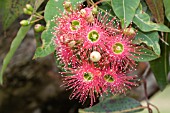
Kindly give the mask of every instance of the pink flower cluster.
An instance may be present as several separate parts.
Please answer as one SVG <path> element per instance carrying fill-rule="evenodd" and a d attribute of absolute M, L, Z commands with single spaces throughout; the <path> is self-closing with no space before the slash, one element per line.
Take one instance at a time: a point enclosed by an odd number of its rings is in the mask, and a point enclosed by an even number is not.
<path fill-rule="evenodd" d="M 59 62 L 65 64 L 63 68 L 68 71 L 61 73 L 64 75 L 69 73 L 72 76 L 64 76 L 63 83 L 64 81 L 64 86 L 68 89 L 73 89 L 73 91 L 69 98 L 79 98 L 80 102 L 84 103 L 88 97 L 91 99 L 91 107 L 98 97 L 103 95 L 101 94 L 110 92 L 113 94 L 119 94 L 124 93 L 133 86 L 137 84 L 133 81 L 137 76 L 127 76 L 127 73 L 134 69 L 136 65 L 135 61 L 131 59 L 134 53 L 138 52 L 138 47 L 132 43 L 132 41 L 135 35 L 135 32 L 130 32 L 129 34 L 128 27 L 126 30 L 121 28 L 114 17 L 112 20 L 107 19 L 109 18 L 108 14 L 103 15 L 99 11 L 97 15 L 92 14 L 92 8 L 85 8 L 80 10 L 66 10 L 60 17 L 56 18 L 56 22 L 57 26 L 55 27 L 55 31 L 54 35 L 55 35 L 56 52 Z M 69 9 L 69 7 L 66 8 Z"/>

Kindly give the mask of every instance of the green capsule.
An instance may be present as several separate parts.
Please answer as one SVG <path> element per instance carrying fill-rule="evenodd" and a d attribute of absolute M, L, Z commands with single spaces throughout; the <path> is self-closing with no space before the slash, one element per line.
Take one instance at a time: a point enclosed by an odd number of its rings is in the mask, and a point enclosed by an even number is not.
<path fill-rule="evenodd" d="M 45 28 L 45 27 L 40 24 L 36 24 L 34 27 L 34 30 L 37 32 L 41 32 L 46 29 Z"/>
<path fill-rule="evenodd" d="M 24 20 L 20 21 L 20 23 L 22 26 L 26 26 L 29 25 L 29 21 L 27 20 Z"/>
<path fill-rule="evenodd" d="M 26 8 L 30 11 L 33 12 L 33 8 L 30 4 L 26 4 Z"/>
<path fill-rule="evenodd" d="M 98 13 L 97 7 L 93 7 L 92 12 L 94 15 L 97 15 Z"/>
<path fill-rule="evenodd" d="M 32 12 L 25 8 L 23 8 L 24 14 L 31 15 L 32 15 Z"/>

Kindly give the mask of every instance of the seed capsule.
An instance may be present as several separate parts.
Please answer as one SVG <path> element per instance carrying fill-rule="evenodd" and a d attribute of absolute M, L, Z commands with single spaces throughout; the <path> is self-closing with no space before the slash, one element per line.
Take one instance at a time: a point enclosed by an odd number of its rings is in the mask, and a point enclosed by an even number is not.
<path fill-rule="evenodd" d="M 20 21 L 20 23 L 22 26 L 26 26 L 29 25 L 29 21 L 27 20 L 24 20 Z"/>
<path fill-rule="evenodd" d="M 44 30 L 46 28 L 40 24 L 36 24 L 34 27 L 34 29 L 36 32 L 40 32 Z"/>
<path fill-rule="evenodd" d="M 33 13 L 26 8 L 23 9 L 24 13 L 24 14 L 31 15 Z"/>
<path fill-rule="evenodd" d="M 26 8 L 30 11 L 33 12 L 33 8 L 30 4 L 26 4 Z"/>

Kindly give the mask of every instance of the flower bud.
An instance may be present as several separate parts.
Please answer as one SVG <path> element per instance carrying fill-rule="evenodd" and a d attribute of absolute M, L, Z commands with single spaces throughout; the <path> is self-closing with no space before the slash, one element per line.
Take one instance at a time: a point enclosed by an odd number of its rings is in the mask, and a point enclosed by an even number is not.
<path fill-rule="evenodd" d="M 65 1 L 63 4 L 64 8 L 68 8 L 71 7 L 71 2 Z"/>
<path fill-rule="evenodd" d="M 26 8 L 30 11 L 33 12 L 33 8 L 30 4 L 26 4 Z"/>
<path fill-rule="evenodd" d="M 101 54 L 97 51 L 93 51 L 90 55 L 90 60 L 94 62 L 98 62 L 101 58 Z"/>
<path fill-rule="evenodd" d="M 46 28 L 40 24 L 36 24 L 34 27 L 34 29 L 36 32 L 40 32 L 44 30 Z"/>
<path fill-rule="evenodd" d="M 65 10 L 69 12 L 73 9 L 72 8 L 71 2 L 65 1 L 63 4 Z"/>
<path fill-rule="evenodd" d="M 93 15 L 91 15 L 87 17 L 87 21 L 91 23 L 94 22 L 94 18 Z"/>
<path fill-rule="evenodd" d="M 68 45 L 70 47 L 74 47 L 76 43 L 77 42 L 73 40 L 69 42 Z"/>
<path fill-rule="evenodd" d="M 85 8 L 80 10 L 81 16 L 85 18 L 88 22 L 93 22 L 94 20 L 93 14 L 92 13 L 92 9 L 90 8 Z"/>
<path fill-rule="evenodd" d="M 29 21 L 27 20 L 24 20 L 20 21 L 20 23 L 22 26 L 26 26 L 29 25 Z"/>
<path fill-rule="evenodd" d="M 24 14 L 31 15 L 32 13 L 32 12 L 25 8 L 23 9 L 24 13 Z"/>
<path fill-rule="evenodd" d="M 125 34 L 130 36 L 131 35 L 135 35 L 135 32 L 133 28 L 125 28 L 123 32 Z"/>
<path fill-rule="evenodd" d="M 85 17 L 86 13 L 87 13 L 85 9 L 81 9 L 80 12 L 82 17 Z"/>
<path fill-rule="evenodd" d="M 93 7 L 92 12 L 94 15 L 97 15 L 98 13 L 97 7 Z"/>

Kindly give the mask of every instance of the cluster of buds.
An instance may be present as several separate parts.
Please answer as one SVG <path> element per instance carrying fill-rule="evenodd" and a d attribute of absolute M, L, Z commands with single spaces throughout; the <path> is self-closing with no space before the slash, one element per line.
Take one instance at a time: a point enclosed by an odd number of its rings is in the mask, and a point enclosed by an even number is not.
<path fill-rule="evenodd" d="M 21 20 L 20 23 L 22 26 L 27 26 L 31 24 L 33 24 L 39 21 L 44 18 L 41 14 L 44 12 L 40 12 L 36 13 L 38 12 L 33 12 L 34 9 L 33 8 L 30 4 L 26 4 L 25 8 L 23 8 L 23 10 L 24 14 L 28 15 L 32 15 L 31 16 L 28 20 Z M 39 24 L 35 24 L 34 28 L 35 32 L 41 32 L 45 30 L 45 27 L 43 25 Z"/>
<path fill-rule="evenodd" d="M 84 103 L 88 97 L 91 99 L 91 107 L 96 100 L 96 99 L 104 93 L 120 94 L 124 93 L 132 87 L 137 85 L 135 81 L 137 75 L 131 76 L 126 75 L 131 71 L 135 70 L 136 62 L 130 58 L 134 57 L 134 54 L 139 53 L 139 47 L 131 42 L 135 36 L 135 31 L 131 28 L 122 29 L 116 20 L 116 18 L 108 19 L 109 17 L 107 13 L 103 15 L 102 13 L 93 8 L 89 8 L 87 7 L 80 10 L 73 10 L 70 1 L 69 3 L 65 2 L 64 4 L 65 12 L 55 19 L 56 25 L 54 34 L 55 38 L 56 50 L 57 60 L 64 65 L 63 67 L 66 72 L 61 72 L 62 75 L 64 75 L 63 78 L 64 86 L 68 89 L 73 89 L 73 91 L 69 98 L 79 98 L 80 102 Z M 95 14 L 92 12 L 95 11 Z"/>
<path fill-rule="evenodd" d="M 23 8 L 24 14 L 31 15 L 32 15 L 33 11 L 33 7 L 29 4 L 28 5 L 27 3 L 25 8 Z"/>
<path fill-rule="evenodd" d="M 30 4 L 26 4 L 25 8 L 23 8 L 23 10 L 24 14 L 28 15 L 32 15 L 33 11 L 33 8 Z M 27 20 L 23 20 L 19 23 L 23 26 L 26 26 L 30 24 L 31 23 Z"/>

